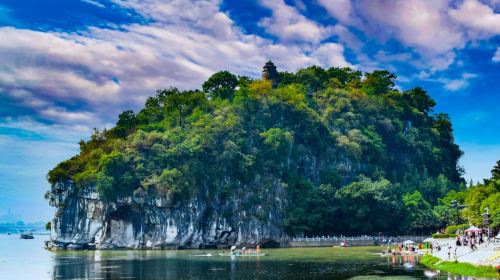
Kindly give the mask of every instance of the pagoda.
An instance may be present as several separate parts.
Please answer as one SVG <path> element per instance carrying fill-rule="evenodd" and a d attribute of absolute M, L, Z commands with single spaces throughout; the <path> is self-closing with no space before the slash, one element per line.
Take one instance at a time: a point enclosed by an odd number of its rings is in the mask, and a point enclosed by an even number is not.
<path fill-rule="evenodd" d="M 273 87 L 274 87 L 278 84 L 279 76 L 278 71 L 277 73 L 276 67 L 270 59 L 263 67 L 262 74 L 262 80 L 268 80 L 272 82 Z"/>

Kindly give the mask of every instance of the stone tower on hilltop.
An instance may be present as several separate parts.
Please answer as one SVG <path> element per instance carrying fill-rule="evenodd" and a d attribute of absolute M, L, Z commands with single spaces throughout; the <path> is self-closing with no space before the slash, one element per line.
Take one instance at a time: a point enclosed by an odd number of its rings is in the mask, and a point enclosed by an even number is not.
<path fill-rule="evenodd" d="M 272 82 L 273 87 L 274 87 L 278 84 L 279 76 L 279 75 L 276 69 L 276 66 L 269 60 L 263 67 L 262 76 L 262 80 L 268 80 Z"/>

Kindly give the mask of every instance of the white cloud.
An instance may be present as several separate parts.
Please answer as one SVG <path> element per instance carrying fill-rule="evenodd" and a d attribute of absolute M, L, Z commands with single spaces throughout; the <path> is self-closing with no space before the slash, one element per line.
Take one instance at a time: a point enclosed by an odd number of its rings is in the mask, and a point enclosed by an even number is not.
<path fill-rule="evenodd" d="M 323 6 L 328 12 L 331 15 L 341 22 L 347 24 L 352 22 L 354 18 L 352 15 L 352 5 L 350 0 L 337 0 L 333 1 L 329 0 L 318 0 L 319 4 Z"/>
<path fill-rule="evenodd" d="M 346 46 L 355 51 L 360 55 L 362 54 L 362 48 L 364 45 L 362 41 L 354 34 L 347 28 L 343 25 L 337 24 L 337 25 L 330 27 L 329 27 L 333 35 L 335 35 L 339 37 L 340 42 L 344 43 Z"/>
<path fill-rule="evenodd" d="M 134 10 L 151 21 L 147 24 L 127 24 L 114 29 L 98 27 L 90 27 L 85 31 L 73 33 L 37 31 L 7 27 L 0 28 L 0 58 L 2 62 L 0 69 L 0 92 L 16 100 L 21 105 L 35 111 L 36 118 L 62 125 L 69 124 L 91 127 L 101 127 L 114 122 L 119 112 L 125 109 L 141 108 L 146 97 L 154 93 L 156 89 L 165 88 L 171 85 L 182 89 L 199 88 L 202 82 L 214 72 L 225 69 L 241 75 L 258 77 L 263 63 L 271 58 L 281 70 L 293 71 L 304 66 L 315 64 L 327 67 L 350 65 L 344 57 L 342 45 L 333 43 L 322 45 L 281 44 L 255 35 L 244 34 L 225 13 L 219 10 L 220 1 L 197 1 L 193 3 L 177 0 L 166 3 L 157 0 L 131 1 L 114 0 L 115 4 Z M 265 1 L 267 5 L 279 12 L 276 19 L 278 24 L 286 25 L 285 36 L 298 36 L 306 41 L 313 43 L 323 39 L 329 31 L 302 16 L 293 8 L 282 2 Z"/>
<path fill-rule="evenodd" d="M 437 79 L 437 81 L 442 83 L 445 89 L 451 91 L 456 91 L 461 90 L 466 88 L 469 84 L 470 79 L 476 78 L 478 74 L 470 73 L 463 73 L 461 77 L 462 78 L 455 79 L 441 78 Z"/>
<path fill-rule="evenodd" d="M 342 45 L 333 43 L 324 43 L 316 50 L 312 53 L 312 57 L 316 58 L 320 63 L 318 64 L 322 65 L 342 67 L 348 67 L 355 68 L 354 66 L 345 60 L 343 52 L 345 51 Z"/>
<path fill-rule="evenodd" d="M 219 8 L 221 1 L 217 0 L 192 1 L 178 0 L 160 1 L 162 0 L 110 0 L 121 6 L 132 9 L 139 13 L 145 17 L 163 25 L 172 25 L 185 27 L 202 31 L 206 34 L 221 39 L 226 39 L 233 38 L 237 35 L 232 21 L 227 14 L 220 11 Z"/>
<path fill-rule="evenodd" d="M 484 33 L 490 36 L 500 34 L 500 14 L 495 12 L 493 8 L 476 0 L 465 0 L 457 9 L 453 9 L 449 11 L 449 15 L 456 21 L 469 28 L 480 33 Z"/>
<path fill-rule="evenodd" d="M 444 86 L 444 88 L 450 91 L 457 91 L 457 90 L 465 88 L 468 84 L 467 80 L 463 79 L 442 79 L 441 81 L 443 82 Z"/>
<path fill-rule="evenodd" d="M 400 40 L 403 44 L 417 49 L 422 52 L 442 53 L 447 52 L 455 48 L 460 48 L 464 46 L 465 40 L 463 35 L 457 26 L 450 23 L 446 16 L 445 12 L 448 8 L 448 1 L 422 1 L 418 0 L 398 1 L 366 0 L 362 0 L 360 4 L 359 12 L 363 14 L 368 23 L 361 27 L 368 31 L 378 30 L 379 35 L 394 36 Z"/>
<path fill-rule="evenodd" d="M 495 62 L 500 62 L 500 47 L 497 47 L 496 51 L 492 58 L 492 61 Z"/>
<path fill-rule="evenodd" d="M 312 43 L 316 44 L 331 35 L 331 31 L 324 27 L 308 19 L 302 15 L 293 7 L 288 5 L 282 0 L 260 0 L 262 5 L 272 10 L 272 17 L 264 18 L 258 23 L 267 30 L 266 31 L 278 37 L 285 42 L 299 42 Z"/>
<path fill-rule="evenodd" d="M 382 44 L 388 41 L 395 39 L 405 47 L 418 54 L 410 63 L 420 69 L 430 69 L 429 73 L 433 74 L 439 71 L 448 69 L 455 61 L 457 51 L 463 49 L 470 43 L 477 43 L 477 41 L 487 39 L 500 34 L 500 15 L 497 11 L 500 6 L 499 0 L 482 1 L 474 0 L 455 1 L 449 0 L 423 1 L 419 0 L 392 1 L 378 0 L 363 0 L 355 1 L 343 0 L 339 1 L 317 0 L 317 2 L 325 8 L 329 14 L 343 24 L 354 27 L 370 38 L 377 37 Z M 385 58 L 380 56 L 374 59 Z M 358 57 L 363 55 L 358 52 Z"/>
<path fill-rule="evenodd" d="M 86 112 L 70 112 L 65 109 L 51 107 L 53 108 L 48 108 L 44 109 L 40 112 L 40 116 L 41 116 L 47 119 L 56 120 L 63 123 L 70 122 L 70 123 L 75 122 L 84 122 L 88 123 L 92 122 L 97 122 L 92 113 Z"/>

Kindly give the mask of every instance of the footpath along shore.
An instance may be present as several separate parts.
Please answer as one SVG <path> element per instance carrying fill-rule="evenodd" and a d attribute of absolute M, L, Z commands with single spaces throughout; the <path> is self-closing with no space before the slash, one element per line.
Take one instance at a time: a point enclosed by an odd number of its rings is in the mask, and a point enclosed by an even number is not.
<path fill-rule="evenodd" d="M 423 264 L 451 272 L 470 272 L 471 276 L 488 276 L 497 277 L 499 276 L 496 268 L 500 263 L 500 244 L 486 243 L 478 246 L 477 250 L 472 250 L 467 246 L 456 246 L 455 239 L 438 239 L 433 244 L 438 244 L 442 248 L 438 252 L 435 248 L 432 252 L 432 256 L 440 260 L 428 257 L 423 259 Z"/>

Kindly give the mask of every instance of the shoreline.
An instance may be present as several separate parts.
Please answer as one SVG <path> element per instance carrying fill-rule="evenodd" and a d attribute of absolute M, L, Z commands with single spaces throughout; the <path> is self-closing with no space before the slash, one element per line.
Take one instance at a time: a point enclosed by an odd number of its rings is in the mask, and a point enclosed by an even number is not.
<path fill-rule="evenodd" d="M 491 277 L 500 278 L 500 275 L 497 271 L 493 266 L 477 265 L 472 264 L 467 262 L 449 261 L 443 260 L 437 257 L 430 254 L 426 254 L 418 261 L 423 265 L 431 269 L 440 270 L 456 274 L 468 276 L 483 277 Z"/>

